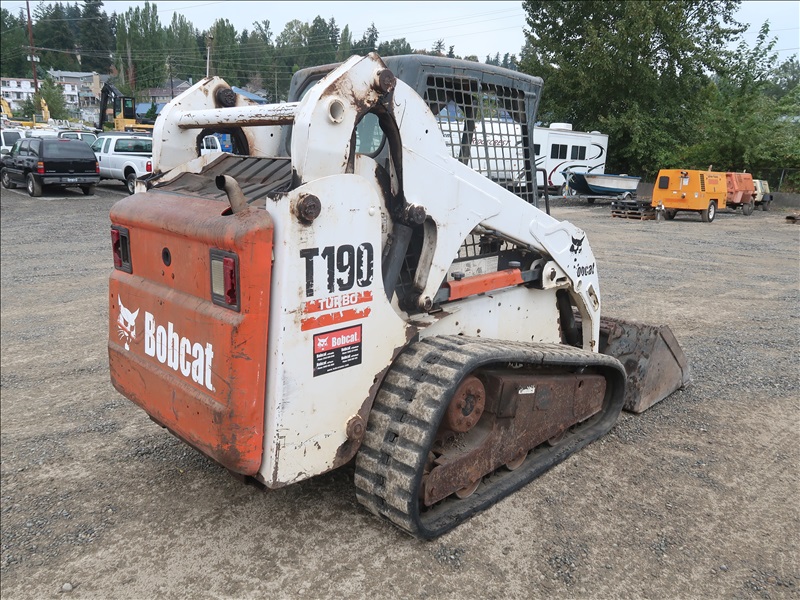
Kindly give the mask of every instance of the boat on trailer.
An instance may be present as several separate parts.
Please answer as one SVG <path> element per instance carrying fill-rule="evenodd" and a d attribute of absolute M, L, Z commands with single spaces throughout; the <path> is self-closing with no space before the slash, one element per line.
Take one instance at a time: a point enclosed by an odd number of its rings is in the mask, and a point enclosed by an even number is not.
<path fill-rule="evenodd" d="M 563 171 L 569 189 L 574 193 L 583 195 L 606 196 L 634 196 L 641 178 L 624 174 L 584 173 L 572 171 Z"/>

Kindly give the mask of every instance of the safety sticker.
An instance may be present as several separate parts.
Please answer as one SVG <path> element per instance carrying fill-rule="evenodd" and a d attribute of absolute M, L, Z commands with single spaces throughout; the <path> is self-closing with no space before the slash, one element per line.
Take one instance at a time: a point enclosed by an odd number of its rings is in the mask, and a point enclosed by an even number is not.
<path fill-rule="evenodd" d="M 362 360 L 362 325 L 355 326 L 314 335 L 314 377 L 361 364 Z"/>

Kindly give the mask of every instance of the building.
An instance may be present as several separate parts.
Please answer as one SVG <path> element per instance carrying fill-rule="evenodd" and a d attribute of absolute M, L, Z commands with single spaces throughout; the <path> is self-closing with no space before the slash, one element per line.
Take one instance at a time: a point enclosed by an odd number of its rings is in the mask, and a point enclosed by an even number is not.
<path fill-rule="evenodd" d="M 101 75 L 95 72 L 78 72 L 49 70 L 48 74 L 56 83 L 62 86 L 66 107 L 71 119 L 94 122 L 98 121 L 99 113 L 99 98 L 102 85 L 108 79 L 109 75 Z M 2 77 L 1 94 L 10 104 L 12 111 L 19 110 L 23 102 L 31 98 L 35 92 L 33 79 Z"/>
<path fill-rule="evenodd" d="M 166 81 L 161 87 L 147 89 L 143 95 L 142 101 L 146 101 L 149 107 L 153 102 L 158 105 L 167 103 L 190 87 L 190 82 L 174 78 Z"/>
<path fill-rule="evenodd" d="M 64 86 L 67 109 L 74 118 L 84 121 L 95 123 L 99 121 L 99 113 L 100 95 L 103 85 L 108 79 L 110 75 L 102 75 L 95 72 L 84 72 L 60 71 L 51 69 L 47 72 L 56 82 Z"/>
<path fill-rule="evenodd" d="M 15 111 L 21 107 L 22 103 L 31 98 L 35 92 L 33 79 L 15 78 L 9 78 L 3 77 L 0 83 L 0 93 L 4 99 L 8 102 L 12 110 Z"/>

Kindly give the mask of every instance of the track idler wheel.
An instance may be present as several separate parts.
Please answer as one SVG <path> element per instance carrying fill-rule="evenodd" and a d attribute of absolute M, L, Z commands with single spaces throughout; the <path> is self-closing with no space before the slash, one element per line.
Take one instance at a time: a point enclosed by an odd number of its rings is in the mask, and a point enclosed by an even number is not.
<path fill-rule="evenodd" d="M 483 383 L 475 375 L 470 375 L 462 381 L 455 393 L 446 411 L 443 423 L 444 428 L 456 433 L 465 433 L 475 426 L 483 413 L 485 405 L 486 393 Z"/>

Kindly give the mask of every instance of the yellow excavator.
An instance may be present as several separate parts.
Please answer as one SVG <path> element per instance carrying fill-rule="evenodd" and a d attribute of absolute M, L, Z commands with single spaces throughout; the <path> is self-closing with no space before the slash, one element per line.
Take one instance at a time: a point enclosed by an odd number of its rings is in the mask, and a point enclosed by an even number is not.
<path fill-rule="evenodd" d="M 4 125 L 16 127 L 26 127 L 30 128 L 41 127 L 46 127 L 50 119 L 50 113 L 49 108 L 43 96 L 40 100 L 40 104 L 42 111 L 42 120 L 37 122 L 36 114 L 34 114 L 31 121 L 18 120 L 13 118 L 13 112 L 8 101 L 4 98 L 0 98 L 0 105 L 2 108 L 2 118 Z"/>
<path fill-rule="evenodd" d="M 121 91 L 111 84 L 106 82 L 101 91 L 100 113 L 97 128 L 102 131 L 107 118 L 107 113 L 109 102 L 111 100 L 114 119 L 114 131 L 152 131 L 153 127 L 153 123 L 143 123 L 137 117 L 135 111 L 135 98 L 128 96 L 124 96 Z"/>

